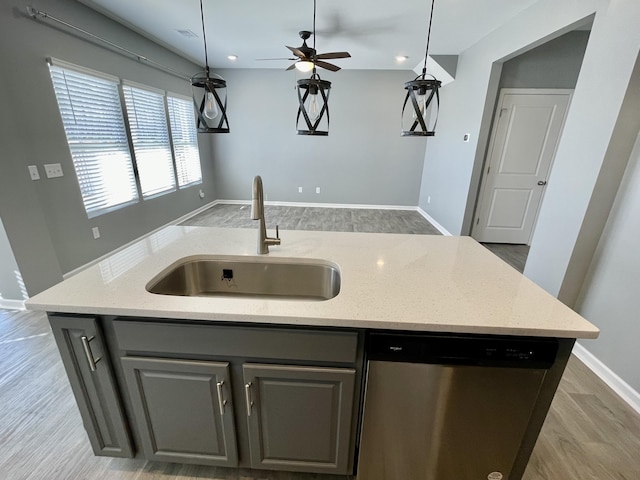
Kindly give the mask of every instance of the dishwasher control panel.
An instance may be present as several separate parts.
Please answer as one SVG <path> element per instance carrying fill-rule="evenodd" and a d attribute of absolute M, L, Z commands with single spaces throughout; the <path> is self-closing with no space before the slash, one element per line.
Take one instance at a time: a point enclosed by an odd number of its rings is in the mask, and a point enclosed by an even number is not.
<path fill-rule="evenodd" d="M 393 333 L 373 332 L 369 334 L 367 351 L 369 360 L 393 361 L 413 363 L 515 367 L 522 368 L 548 368 L 554 363 L 558 348 L 557 340 L 548 338 L 514 337 L 497 336 L 408 333 Z"/>

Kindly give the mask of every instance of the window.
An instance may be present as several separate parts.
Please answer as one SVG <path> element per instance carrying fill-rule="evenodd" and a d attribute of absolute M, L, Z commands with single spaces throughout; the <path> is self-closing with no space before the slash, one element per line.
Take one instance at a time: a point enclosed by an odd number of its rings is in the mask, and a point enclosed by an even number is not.
<path fill-rule="evenodd" d="M 118 78 L 48 58 L 54 88 L 87 215 L 91 218 L 139 201 L 140 193 L 144 200 L 170 192 L 202 182 L 202 178 L 192 100 L 149 87 L 128 82 L 121 83 Z M 123 110 L 128 122 L 128 132 L 125 124 Z M 122 93 L 124 106 L 121 101 L 120 88 Z"/>
<path fill-rule="evenodd" d="M 202 177 L 199 152 L 197 141 L 197 133 L 194 120 L 193 100 L 179 97 L 172 95 L 168 95 L 167 100 L 175 160 L 178 183 L 180 188 L 197 183 L 201 183 Z"/>
<path fill-rule="evenodd" d="M 127 136 L 123 118 L 118 89 L 119 80 L 114 77 L 89 75 L 80 71 L 64 68 L 58 62 L 49 64 L 54 88 L 86 211 L 90 218 L 138 200 L 138 196 Z"/>
<path fill-rule="evenodd" d="M 175 190 L 176 182 L 164 104 L 164 93 L 135 87 L 128 83 L 123 85 L 123 89 L 129 125 L 143 198 Z"/>

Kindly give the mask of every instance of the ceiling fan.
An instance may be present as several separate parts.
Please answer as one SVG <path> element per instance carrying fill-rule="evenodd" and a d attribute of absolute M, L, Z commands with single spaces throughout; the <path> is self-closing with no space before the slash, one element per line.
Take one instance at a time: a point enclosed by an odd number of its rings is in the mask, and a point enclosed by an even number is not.
<path fill-rule="evenodd" d="M 324 61 L 322 60 L 331 59 L 349 58 L 352 56 L 347 52 L 336 52 L 317 54 L 316 49 L 308 46 L 306 42 L 314 32 L 304 30 L 299 32 L 299 35 L 303 42 L 301 46 L 296 48 L 297 47 L 285 46 L 299 59 L 286 70 L 290 70 L 294 68 L 300 63 L 305 62 L 334 72 L 340 70 L 338 66 Z M 315 34 L 314 36 L 314 45 L 315 43 Z M 307 71 L 312 69 L 308 67 Z"/>
<path fill-rule="evenodd" d="M 285 46 L 296 56 L 292 58 L 264 59 L 260 60 L 297 60 L 285 70 L 289 70 L 296 68 L 301 71 L 306 72 L 310 71 L 316 67 L 323 68 L 334 72 L 340 70 L 339 66 L 323 61 L 329 59 L 351 58 L 351 55 L 347 52 L 334 52 L 318 54 L 315 48 L 316 0 L 314 0 L 313 23 L 313 31 L 303 30 L 298 33 L 303 42 L 300 47 Z M 313 47 L 309 47 L 306 42 L 313 34 Z"/>

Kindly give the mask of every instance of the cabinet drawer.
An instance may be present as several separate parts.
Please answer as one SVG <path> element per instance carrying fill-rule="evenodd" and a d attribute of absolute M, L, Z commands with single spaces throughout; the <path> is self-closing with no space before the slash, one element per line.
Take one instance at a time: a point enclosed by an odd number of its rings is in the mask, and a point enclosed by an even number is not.
<path fill-rule="evenodd" d="M 120 349 L 129 352 L 178 354 L 288 360 L 300 360 L 351 364 L 356 362 L 358 343 L 358 332 L 327 331 L 316 329 L 301 329 L 253 327 L 151 322 L 116 320 L 113 324 Z"/>

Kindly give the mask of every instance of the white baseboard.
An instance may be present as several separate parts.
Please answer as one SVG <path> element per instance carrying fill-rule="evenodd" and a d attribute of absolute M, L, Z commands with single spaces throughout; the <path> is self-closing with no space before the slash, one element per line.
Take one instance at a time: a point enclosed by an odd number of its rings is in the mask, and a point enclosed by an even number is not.
<path fill-rule="evenodd" d="M 573 350 L 573 354 L 598 376 L 602 380 L 632 408 L 640 415 L 640 393 L 635 390 L 595 356 L 579 343 L 575 343 Z"/>
<path fill-rule="evenodd" d="M 417 207 L 413 206 L 383 205 L 353 204 L 314 203 L 308 202 L 292 202 L 270 201 L 264 201 L 264 205 L 277 206 L 302 207 L 325 208 L 337 208 L 360 209 L 400 210 L 405 210 L 416 211 Z M 211 205 L 218 204 L 226 204 L 249 205 L 252 200 L 217 200 Z"/>
<path fill-rule="evenodd" d="M 0 298 L 0 309 L 17 310 L 26 310 L 25 306 L 24 301 L 7 299 Z"/>
<path fill-rule="evenodd" d="M 152 232 L 142 236 L 138 240 L 134 240 L 132 243 L 136 242 L 141 239 L 147 237 L 152 234 L 162 229 L 171 225 L 177 225 L 187 220 L 208 209 L 221 202 L 219 200 L 215 200 L 212 202 L 210 202 L 191 212 L 187 213 L 180 217 L 162 226 L 157 228 Z"/>
<path fill-rule="evenodd" d="M 452 236 L 452 234 L 446 229 L 436 221 L 420 207 L 412 207 L 419 213 L 428 221 L 439 231 L 444 235 L 447 236 Z"/>

